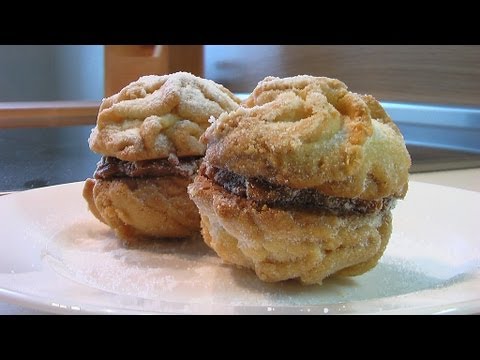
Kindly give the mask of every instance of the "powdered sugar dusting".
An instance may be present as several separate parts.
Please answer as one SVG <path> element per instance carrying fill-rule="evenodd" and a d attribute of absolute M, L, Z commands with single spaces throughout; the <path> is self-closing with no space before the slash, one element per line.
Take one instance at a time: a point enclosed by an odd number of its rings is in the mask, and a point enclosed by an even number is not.
<path fill-rule="evenodd" d="M 71 223 L 53 237 L 47 245 L 45 260 L 59 273 L 78 282 L 106 291 L 140 298 L 180 304 L 199 304 L 203 306 L 270 306 L 273 312 L 280 306 L 307 306 L 345 303 L 354 300 L 365 300 L 397 295 L 440 286 L 448 279 L 431 276 L 422 270 L 395 257 L 386 255 L 373 270 L 361 276 L 353 278 L 345 278 L 335 277 L 325 280 L 323 286 L 304 286 L 294 281 L 271 284 L 261 282 L 251 271 L 224 264 L 204 243 L 199 235 L 189 239 L 165 240 L 140 243 L 136 248 L 126 248 L 107 227 L 94 220 L 80 220 Z"/>

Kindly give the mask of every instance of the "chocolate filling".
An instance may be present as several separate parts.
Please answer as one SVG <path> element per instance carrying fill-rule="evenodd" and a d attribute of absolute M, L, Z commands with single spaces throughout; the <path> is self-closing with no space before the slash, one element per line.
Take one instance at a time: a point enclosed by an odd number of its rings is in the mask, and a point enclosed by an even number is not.
<path fill-rule="evenodd" d="M 351 198 L 342 198 L 325 195 L 314 189 L 294 189 L 287 186 L 273 184 L 263 179 L 257 178 L 248 178 L 229 171 L 228 170 L 202 165 L 200 169 L 200 174 L 208 178 L 224 188 L 228 191 L 236 195 L 253 201 L 260 205 L 264 204 L 274 207 L 297 210 L 312 211 L 337 215 L 368 214 L 374 213 L 390 209 L 394 206 L 395 200 L 392 196 L 377 200 L 367 200 Z"/>
<path fill-rule="evenodd" d="M 144 178 L 151 177 L 172 176 L 191 177 L 195 175 L 201 162 L 201 158 L 196 157 L 178 158 L 172 154 L 166 159 L 158 159 L 127 162 L 114 157 L 103 156 L 97 165 L 94 177 L 98 179 L 108 180 L 114 178 L 120 178 L 124 177 L 131 178 Z"/>

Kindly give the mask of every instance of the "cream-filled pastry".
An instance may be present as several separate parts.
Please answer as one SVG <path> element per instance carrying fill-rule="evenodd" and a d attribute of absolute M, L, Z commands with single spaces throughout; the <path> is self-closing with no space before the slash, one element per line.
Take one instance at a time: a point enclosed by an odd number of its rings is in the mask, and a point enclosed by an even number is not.
<path fill-rule="evenodd" d="M 207 147 L 205 158 L 193 183 L 188 186 L 190 197 L 200 209 L 203 239 L 226 262 L 253 269 L 261 280 L 272 282 L 296 278 L 306 284 L 321 283 L 323 279 L 333 274 L 350 276 L 362 274 L 376 265 L 387 245 L 392 229 L 391 211 L 397 199 L 402 199 L 408 190 L 408 173 L 411 162 L 402 134 L 376 99 L 369 95 L 360 95 L 349 91 L 344 83 L 335 79 L 302 75 L 289 78 L 266 77 L 237 110 L 221 114 L 201 138 Z"/>
<path fill-rule="evenodd" d="M 187 195 L 187 185 L 193 180 L 205 151 L 205 145 L 198 140 L 209 125 L 209 117 L 237 109 L 240 101 L 226 88 L 212 81 L 200 78 L 184 71 L 162 76 L 152 75 L 144 76 L 131 83 L 116 94 L 103 100 L 100 107 L 96 125 L 89 139 L 90 150 L 103 155 L 93 177 L 86 180 L 83 193 L 90 210 L 98 219 L 111 227 L 121 239 L 129 241 L 144 237 L 185 237 L 199 231 L 200 219 L 197 208 Z"/>

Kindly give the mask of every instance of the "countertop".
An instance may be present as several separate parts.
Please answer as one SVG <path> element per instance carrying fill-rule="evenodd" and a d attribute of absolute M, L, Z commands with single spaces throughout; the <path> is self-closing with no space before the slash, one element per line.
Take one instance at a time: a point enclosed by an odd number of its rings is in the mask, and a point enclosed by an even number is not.
<path fill-rule="evenodd" d="M 0 129 L 0 192 L 7 191 L 26 190 L 41 187 L 80 181 L 92 176 L 96 165 L 101 156 L 90 151 L 87 140 L 94 125 L 78 125 L 57 127 Z M 411 173 L 430 172 L 437 170 L 471 168 L 480 168 L 480 153 L 422 146 L 406 143 L 413 161 Z"/>

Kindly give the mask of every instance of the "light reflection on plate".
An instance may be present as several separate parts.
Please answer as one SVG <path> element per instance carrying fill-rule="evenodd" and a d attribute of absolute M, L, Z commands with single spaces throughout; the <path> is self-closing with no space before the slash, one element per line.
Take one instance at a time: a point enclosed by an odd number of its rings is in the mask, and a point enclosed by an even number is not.
<path fill-rule="evenodd" d="M 328 278 L 322 286 L 303 286 L 293 281 L 269 285 L 258 280 L 252 272 L 224 265 L 200 238 L 144 243 L 133 249 L 125 249 L 106 226 L 98 222 L 88 211 L 81 194 L 82 182 L 33 190 L 0 198 L 0 214 L 3 224 L 0 230 L 0 299 L 36 309 L 58 313 L 176 313 L 269 314 L 428 313 L 480 313 L 480 243 L 476 235 L 476 214 L 480 213 L 480 193 L 411 181 L 407 198 L 399 203 L 394 211 L 394 229 L 387 251 L 376 268 L 358 278 Z"/>

